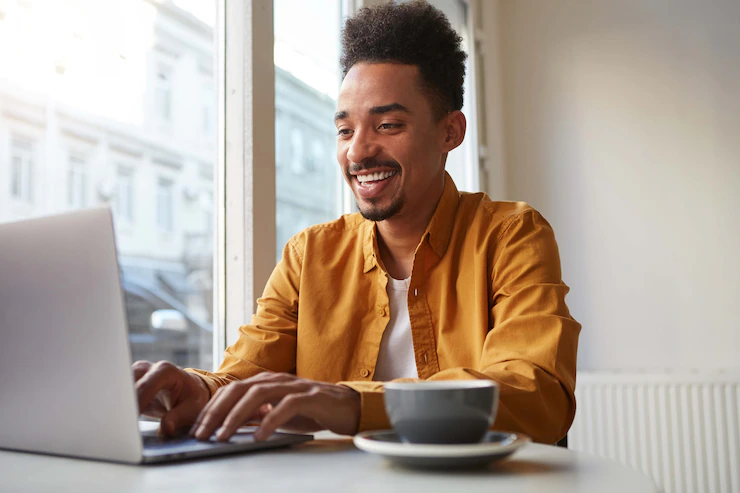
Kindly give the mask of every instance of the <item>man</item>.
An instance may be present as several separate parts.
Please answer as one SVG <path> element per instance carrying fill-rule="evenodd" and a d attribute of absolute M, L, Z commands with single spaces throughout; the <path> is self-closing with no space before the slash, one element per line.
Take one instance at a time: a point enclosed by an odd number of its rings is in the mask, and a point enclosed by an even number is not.
<path fill-rule="evenodd" d="M 364 9 L 347 21 L 343 34 L 342 81 L 335 120 L 338 132 L 337 158 L 361 212 L 306 229 L 290 240 L 261 297 L 251 323 L 240 328 L 240 339 L 226 351 L 224 362 L 216 373 L 190 369 L 185 372 L 166 362 L 134 364 L 141 413 L 162 417 L 161 432 L 171 435 L 185 429 L 198 438 L 227 440 L 244 422 L 259 420 L 257 439 L 266 438 L 278 427 L 307 432 L 327 429 L 343 434 L 389 427 L 383 407 L 382 381 L 398 378 L 439 379 L 492 379 L 500 385 L 500 405 L 494 428 L 523 432 L 542 442 L 554 443 L 566 434 L 575 414 L 575 366 L 579 324 L 570 317 L 564 299 L 568 289 L 561 280 L 559 256 L 551 226 L 527 204 L 492 202 L 483 194 L 459 193 L 445 170 L 446 155 L 463 141 L 466 125 L 462 107 L 465 56 L 458 37 L 442 13 L 422 1 Z"/>

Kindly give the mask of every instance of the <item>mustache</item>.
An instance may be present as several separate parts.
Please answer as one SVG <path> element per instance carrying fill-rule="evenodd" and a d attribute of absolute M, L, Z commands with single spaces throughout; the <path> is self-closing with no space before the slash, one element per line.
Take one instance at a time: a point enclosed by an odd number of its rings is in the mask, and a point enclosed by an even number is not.
<path fill-rule="evenodd" d="M 378 168 L 389 168 L 396 171 L 401 171 L 401 167 L 399 163 L 393 160 L 380 160 L 373 158 L 369 158 L 359 163 L 352 163 L 347 169 L 347 174 L 356 173 L 363 171 L 367 171 Z"/>

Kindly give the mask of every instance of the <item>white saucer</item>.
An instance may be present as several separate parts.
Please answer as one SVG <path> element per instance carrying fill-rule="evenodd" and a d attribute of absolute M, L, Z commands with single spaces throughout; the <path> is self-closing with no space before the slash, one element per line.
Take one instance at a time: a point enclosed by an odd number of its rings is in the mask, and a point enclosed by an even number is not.
<path fill-rule="evenodd" d="M 379 455 L 393 462 L 406 466 L 428 468 L 450 468 L 480 466 L 494 461 L 503 459 L 531 441 L 529 437 L 521 434 L 500 432 L 488 432 L 481 442 L 470 444 L 415 444 L 403 442 L 397 434 L 391 430 L 363 432 L 355 436 L 353 440 L 355 445 L 362 450 Z"/>

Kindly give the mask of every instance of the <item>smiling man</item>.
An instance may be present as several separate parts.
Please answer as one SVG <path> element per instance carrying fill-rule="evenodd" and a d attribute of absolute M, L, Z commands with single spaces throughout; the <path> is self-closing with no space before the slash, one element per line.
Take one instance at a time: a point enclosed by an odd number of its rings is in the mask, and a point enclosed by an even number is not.
<path fill-rule="evenodd" d="M 383 404 L 383 382 L 395 379 L 492 379 L 500 385 L 500 404 L 494 428 L 526 433 L 539 442 L 554 443 L 566 434 L 575 414 L 574 391 L 579 324 L 572 319 L 564 301 L 568 288 L 562 281 L 557 246 L 550 224 L 526 203 L 493 202 L 484 194 L 459 193 L 445 169 L 447 154 L 462 143 L 467 125 L 462 109 L 465 53 L 460 49 L 460 39 L 441 12 L 422 1 L 363 9 L 346 23 L 343 35 L 342 80 L 336 115 L 338 163 L 357 201 L 359 212 L 305 230 L 290 240 L 264 291 L 251 322 L 241 327 L 239 340 L 226 350 L 224 362 L 216 373 L 190 369 L 184 371 L 166 362 L 134 364 L 141 413 L 162 417 L 162 430 L 166 435 L 189 429 L 195 437 L 227 439 L 246 421 L 260 420 L 257 438 L 264 438 L 278 428 L 307 432 L 326 429 L 344 434 L 389 427 Z"/>

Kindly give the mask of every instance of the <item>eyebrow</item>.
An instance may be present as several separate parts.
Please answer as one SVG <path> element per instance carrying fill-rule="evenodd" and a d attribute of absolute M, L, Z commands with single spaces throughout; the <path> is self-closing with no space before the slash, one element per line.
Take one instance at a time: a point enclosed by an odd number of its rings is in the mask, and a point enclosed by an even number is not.
<path fill-rule="evenodd" d="M 411 113 L 409 109 L 399 103 L 390 103 L 390 104 L 379 106 L 373 107 L 367 112 L 372 115 L 384 114 L 390 112 L 398 111 L 407 113 Z M 347 111 L 342 110 L 335 113 L 334 118 L 334 122 L 345 119 L 350 115 Z"/>

